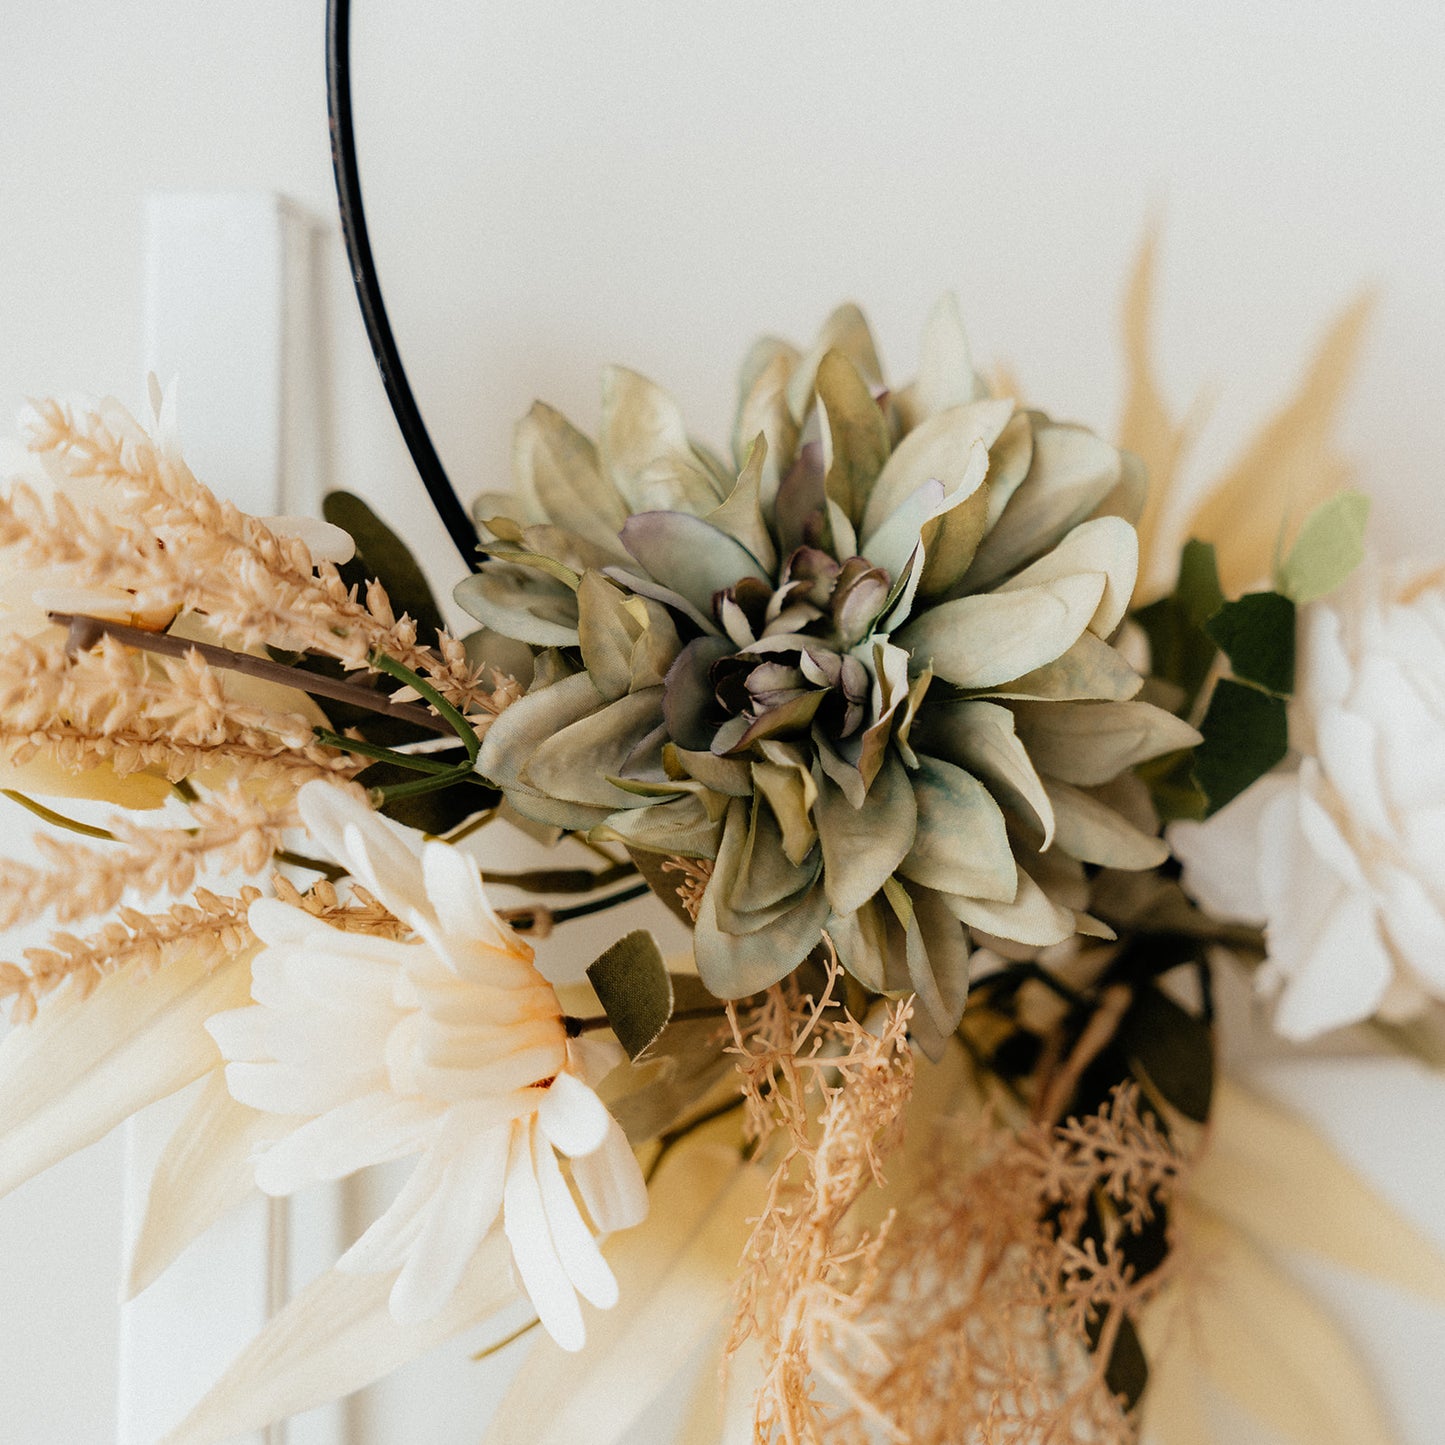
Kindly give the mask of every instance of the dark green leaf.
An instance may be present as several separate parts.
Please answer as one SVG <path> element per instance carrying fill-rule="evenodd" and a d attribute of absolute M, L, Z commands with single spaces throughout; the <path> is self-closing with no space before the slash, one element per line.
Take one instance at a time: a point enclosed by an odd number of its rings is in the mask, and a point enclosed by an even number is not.
<path fill-rule="evenodd" d="M 732 1060 L 726 1050 L 731 1038 L 721 1018 L 692 1016 L 719 1005 L 694 975 L 671 975 L 675 1006 L 675 1015 L 641 1061 L 615 1069 L 599 1088 L 602 1099 L 635 1146 L 657 1137 L 690 1114 L 714 1087 L 731 1073 Z"/>
<path fill-rule="evenodd" d="M 1238 600 L 1225 603 L 1205 624 L 1205 630 L 1229 658 L 1234 676 L 1279 696 L 1288 696 L 1294 688 L 1296 615 L 1295 603 L 1277 592 L 1262 592 L 1243 595 Z"/>
<path fill-rule="evenodd" d="M 1194 750 L 1186 749 L 1140 764 L 1135 771 L 1149 788 L 1151 798 L 1162 822 L 1166 823 L 1180 819 L 1201 820 L 1205 815 L 1207 801 L 1193 774 Z"/>
<path fill-rule="evenodd" d="M 443 620 L 425 576 L 402 540 L 358 497 L 346 491 L 332 491 L 324 498 L 322 507 L 324 519 L 346 530 L 356 542 L 358 556 L 368 572 L 383 584 L 397 614 L 407 613 L 416 621 L 420 638 L 426 642 L 444 627 Z"/>
<path fill-rule="evenodd" d="M 635 930 L 614 943 L 588 967 L 587 974 L 612 1028 L 631 1059 L 638 1060 L 659 1039 L 672 1013 L 674 997 L 673 986 L 654 936 L 646 930 Z"/>
<path fill-rule="evenodd" d="M 1217 684 L 1200 729 L 1204 739 L 1194 753 L 1194 775 L 1207 800 L 1209 814 L 1217 811 L 1282 760 L 1289 749 L 1286 701 L 1242 683 L 1224 679 Z"/>
<path fill-rule="evenodd" d="M 1182 548 L 1179 576 L 1176 593 L 1187 618 L 1196 628 L 1202 628 L 1208 620 L 1225 603 L 1218 576 L 1214 544 L 1191 540 Z"/>
<path fill-rule="evenodd" d="M 1146 986 L 1137 993 L 1120 1029 L 1119 1042 L 1128 1057 L 1131 1068 L 1181 1113 L 1201 1123 L 1208 1120 L 1213 1090 L 1214 1068 L 1213 1036 L 1208 1026 L 1155 986 Z"/>
<path fill-rule="evenodd" d="M 1120 1320 L 1110 1357 L 1105 1372 L 1105 1382 L 1114 1394 L 1123 1397 L 1126 1410 L 1133 1410 L 1142 1398 L 1148 1381 L 1149 1367 L 1140 1340 L 1130 1319 L 1125 1315 Z"/>
<path fill-rule="evenodd" d="M 1223 603 L 1212 545 L 1191 540 L 1183 549 L 1176 593 L 1140 610 L 1135 617 L 1150 638 L 1153 675 L 1179 686 L 1186 693 L 1182 711 L 1186 714 L 1207 677 L 1218 650 L 1204 630 L 1204 625 Z"/>

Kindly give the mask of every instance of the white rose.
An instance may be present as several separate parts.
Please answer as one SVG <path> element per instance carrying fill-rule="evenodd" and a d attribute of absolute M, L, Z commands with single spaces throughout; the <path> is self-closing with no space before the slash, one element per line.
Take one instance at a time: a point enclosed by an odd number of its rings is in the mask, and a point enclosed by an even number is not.
<path fill-rule="evenodd" d="M 1364 565 L 1336 595 L 1302 609 L 1297 691 L 1291 714 L 1292 758 L 1205 823 L 1175 823 L 1168 838 L 1184 867 L 1184 886 L 1210 913 L 1265 927 L 1268 956 L 1260 986 L 1280 994 L 1274 1026 L 1281 1035 L 1298 1040 L 1373 1016 L 1406 1017 L 1445 995 L 1445 567 Z"/>

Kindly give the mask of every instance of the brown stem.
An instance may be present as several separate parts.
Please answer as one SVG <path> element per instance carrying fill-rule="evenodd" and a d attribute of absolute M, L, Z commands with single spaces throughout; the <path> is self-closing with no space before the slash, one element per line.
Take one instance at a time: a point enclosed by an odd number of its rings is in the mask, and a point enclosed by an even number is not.
<path fill-rule="evenodd" d="M 1034 1116 L 1037 1121 L 1053 1125 L 1061 1119 L 1086 1069 L 1114 1038 L 1133 1000 L 1133 989 L 1124 983 L 1114 983 L 1102 990 L 1095 1011 L 1086 1024 L 1073 1049 L 1048 1081 L 1035 1106 Z"/>
<path fill-rule="evenodd" d="M 166 656 L 183 658 L 194 650 L 210 665 L 279 684 L 313 695 L 351 704 L 447 736 L 453 730 L 427 709 L 414 704 L 390 702 L 382 693 L 337 679 L 332 679 L 230 649 L 143 630 L 89 616 L 57 612 L 49 613 L 50 621 L 70 628 L 69 646 L 72 651 L 88 650 L 107 635 L 126 645 Z"/>

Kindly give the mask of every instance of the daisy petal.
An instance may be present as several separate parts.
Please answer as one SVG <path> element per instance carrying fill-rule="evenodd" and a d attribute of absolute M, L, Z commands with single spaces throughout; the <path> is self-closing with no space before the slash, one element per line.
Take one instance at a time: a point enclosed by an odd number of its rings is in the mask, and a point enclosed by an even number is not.
<path fill-rule="evenodd" d="M 532 1136 L 533 1162 L 553 1243 L 566 1274 L 581 1295 L 598 1308 L 612 1308 L 618 1301 L 618 1284 L 581 1216 L 559 1168 L 554 1153 L 538 1130 Z"/>
<path fill-rule="evenodd" d="M 530 1125 L 514 1129 L 504 1197 L 505 1232 L 511 1245 L 518 1276 L 544 1327 L 559 1346 L 570 1351 L 580 1350 L 585 1342 L 585 1329 L 576 1292 L 559 1258 L 548 1224 L 532 1155 Z"/>
<path fill-rule="evenodd" d="M 570 1156 L 588 1155 L 602 1146 L 611 1118 L 592 1089 L 572 1074 L 563 1072 L 558 1074 L 544 1095 L 537 1109 L 538 1122 L 549 1140 L 563 1153 Z"/>

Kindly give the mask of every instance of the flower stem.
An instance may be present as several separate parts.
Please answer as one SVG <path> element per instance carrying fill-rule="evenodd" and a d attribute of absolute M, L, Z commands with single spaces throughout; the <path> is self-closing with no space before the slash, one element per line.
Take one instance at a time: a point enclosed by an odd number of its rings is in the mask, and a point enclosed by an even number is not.
<path fill-rule="evenodd" d="M 21 806 L 46 823 L 80 835 L 106 841 L 117 841 L 115 834 L 104 828 L 83 823 L 53 810 L 20 792 L 9 789 L 0 789 L 0 793 Z"/>
<path fill-rule="evenodd" d="M 58 812 L 14 790 L 0 788 L 0 793 L 26 809 L 46 823 L 73 833 L 103 841 L 114 842 L 120 841 L 113 832 L 102 827 L 86 824 Z M 345 870 L 335 865 L 289 850 L 278 850 L 273 856 L 275 861 L 321 874 L 334 882 L 346 876 Z"/>
<path fill-rule="evenodd" d="M 425 756 L 401 752 L 359 739 L 348 738 L 317 726 L 313 730 L 319 742 L 326 746 L 385 762 L 419 773 L 439 775 L 451 775 L 457 771 L 457 764 L 439 762 Z"/>
<path fill-rule="evenodd" d="M 480 741 L 475 730 L 460 711 L 422 677 L 379 651 L 370 657 L 371 666 L 403 682 L 418 692 L 443 720 L 451 726 L 467 750 L 469 762 L 474 764 L 480 749 Z"/>

